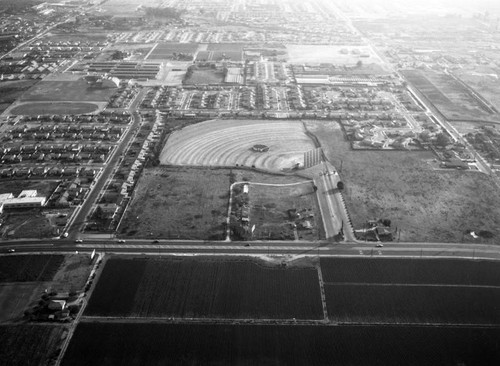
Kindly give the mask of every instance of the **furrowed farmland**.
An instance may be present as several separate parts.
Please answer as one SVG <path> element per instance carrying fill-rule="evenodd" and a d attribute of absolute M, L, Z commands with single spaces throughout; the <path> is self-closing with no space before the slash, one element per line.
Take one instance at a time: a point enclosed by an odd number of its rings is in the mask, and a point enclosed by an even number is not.
<path fill-rule="evenodd" d="M 346 323 L 412 323 L 479 324 L 500 325 L 500 267 L 499 263 L 483 261 L 475 262 L 462 260 L 376 259 L 333 259 L 321 259 L 321 264 L 327 304 L 331 320 Z"/>
<path fill-rule="evenodd" d="M 164 259 L 156 260 L 111 258 L 106 264 L 86 310 L 85 316 L 185 317 L 189 318 L 280 319 L 321 319 L 323 315 L 317 271 L 312 267 L 291 267 L 265 266 L 252 260 Z"/>
<path fill-rule="evenodd" d="M 442 366 L 471 365 L 496 365 L 500 363 L 500 349 L 498 345 L 500 329 L 435 327 L 364 327 L 326 326 L 238 325 L 127 323 L 104 323 L 82 322 L 78 327 L 63 360 L 63 366 L 97 365 L 104 366 L 118 365 L 125 366 L 140 365 L 290 365 L 409 365 Z"/>
<path fill-rule="evenodd" d="M 0 257 L 0 282 L 17 282 L 40 281 L 51 281 L 64 260 L 64 255 L 27 255 L 25 256 L 6 256 Z"/>
<path fill-rule="evenodd" d="M 43 365 L 48 365 L 58 356 L 58 348 L 64 328 L 60 326 L 42 325 L 2 325 L 0 328 L 0 364 L 12 366 Z"/>
<path fill-rule="evenodd" d="M 472 119 L 487 119 L 490 114 L 483 104 L 469 91 L 458 81 L 450 75 L 428 71 L 424 73 L 420 71 L 407 70 L 402 72 L 409 82 L 415 86 L 445 117 L 452 120 L 455 119 L 461 120 L 469 118 Z"/>
<path fill-rule="evenodd" d="M 500 263 L 493 261 L 480 261 L 440 259 L 404 259 L 382 258 L 364 259 L 358 258 L 321 258 L 322 275 L 325 282 L 348 283 L 424 284 L 445 284 L 491 286 L 500 286 Z"/>
<path fill-rule="evenodd" d="M 418 323 L 473 324 L 500 325 L 500 287 L 488 288 L 480 288 L 454 285 L 450 287 L 444 286 L 369 284 L 325 284 L 326 301 L 328 308 L 334 310 L 329 312 L 330 320 L 345 323 Z"/>

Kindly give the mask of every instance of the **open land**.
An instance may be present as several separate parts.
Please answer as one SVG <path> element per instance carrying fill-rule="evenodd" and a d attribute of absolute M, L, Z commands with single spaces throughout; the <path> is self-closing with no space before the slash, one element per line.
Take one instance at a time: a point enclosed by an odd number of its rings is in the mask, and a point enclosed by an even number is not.
<path fill-rule="evenodd" d="M 294 226 L 295 224 L 298 239 L 303 240 L 318 240 L 324 237 L 319 207 L 316 194 L 313 188 L 313 183 L 306 181 L 297 185 L 272 186 L 268 185 L 249 184 L 249 198 L 250 216 L 249 227 L 255 226 L 255 230 L 252 235 L 255 240 L 272 238 L 289 239 L 294 239 Z"/>
<path fill-rule="evenodd" d="M 0 283 L 0 309 L 3 309 L 0 313 L 0 323 L 18 321 L 22 319 L 25 311 L 29 306 L 40 299 L 40 296 L 47 287 L 45 282 L 25 282 L 21 283 Z"/>
<path fill-rule="evenodd" d="M 414 85 L 445 117 L 450 120 L 479 119 L 490 119 L 492 117 L 478 100 L 474 98 L 468 90 L 457 81 L 447 74 L 433 72 L 411 71 L 404 71 L 403 73 L 410 83 Z"/>
<path fill-rule="evenodd" d="M 9 110 L 9 114 L 16 115 L 27 115 L 31 116 L 55 114 L 71 114 L 75 115 L 80 114 L 88 114 L 93 113 L 99 110 L 99 105 L 92 103 L 60 102 L 50 102 L 46 103 L 40 102 L 35 103 L 24 103 L 18 104 L 13 108 Z"/>
<path fill-rule="evenodd" d="M 488 101 L 495 106 L 497 110 L 500 109 L 500 97 L 498 91 L 500 87 L 500 80 L 499 76 L 500 70 L 493 68 L 482 67 L 474 70 L 466 70 L 456 71 L 461 80 L 462 80 L 479 93 Z"/>
<path fill-rule="evenodd" d="M 309 45 L 286 45 L 289 56 L 289 63 L 311 63 L 315 64 L 322 63 L 331 63 L 335 65 L 341 65 L 354 66 L 360 61 L 365 64 L 376 63 L 383 63 L 380 59 L 369 47 L 363 46 L 353 46 Z M 368 56 L 363 58 L 362 55 Z"/>
<path fill-rule="evenodd" d="M 38 82 L 37 80 L 24 80 L 20 81 L 3 81 L 0 85 L 0 113 L 4 111 L 26 91 Z"/>
<path fill-rule="evenodd" d="M 497 238 L 500 234 L 500 199 L 496 193 L 497 188 L 491 178 L 477 172 L 471 172 L 434 170 L 425 162 L 435 158 L 431 152 L 409 152 L 355 151 L 350 148 L 339 125 L 334 122 L 312 121 L 307 123 L 308 129 L 317 136 L 328 159 L 338 170 L 342 166 L 340 174 L 346 185 L 345 200 L 355 229 L 363 227 L 367 220 L 385 218 L 392 219 L 392 225 L 400 230 L 399 239 L 403 241 L 440 242 L 459 242 L 463 240 L 465 229 L 491 231 Z M 496 243 L 495 239 L 490 239 L 490 243 Z M 474 240 L 470 236 L 467 240 Z"/>
<path fill-rule="evenodd" d="M 229 196 L 229 180 L 228 171 L 204 169 L 149 168 L 144 170 L 136 189 L 135 194 L 125 218 L 119 228 L 119 232 L 127 236 L 149 238 L 161 237 L 166 238 L 211 239 L 213 240 L 222 239 L 224 234 L 223 226 L 225 221 Z"/>
<path fill-rule="evenodd" d="M 64 255 L 26 255 L 20 256 L 17 255 L 13 256 L 6 256 L 0 257 L 0 282 L 20 282 L 43 281 L 51 281 L 58 270 L 64 259 Z"/>
<path fill-rule="evenodd" d="M 181 54 L 193 56 L 198 49 L 198 44 L 194 43 L 158 43 L 151 53 L 148 54 L 147 59 L 150 60 L 155 60 L 159 59 L 161 60 L 174 58 L 175 55 Z"/>
<path fill-rule="evenodd" d="M 500 328 L 484 329 L 477 328 L 427 327 L 386 327 L 362 326 L 354 327 L 338 326 L 334 327 L 301 325 L 295 326 L 269 325 L 164 324 L 138 323 L 93 323 L 83 322 L 78 326 L 73 339 L 63 360 L 63 366 L 74 366 L 94 364 L 103 366 L 119 364 L 125 366 L 139 364 L 156 365 L 173 364 L 177 365 L 190 364 L 218 365 L 223 364 L 254 365 L 274 365 L 278 364 L 295 365 L 404 365 L 411 359 L 412 365 L 454 365 L 458 362 L 469 365 L 495 365 L 500 361 L 500 353 L 496 341 L 500 336 Z"/>
<path fill-rule="evenodd" d="M 315 267 L 288 267 L 270 266 L 251 260 L 174 259 L 162 259 L 156 260 L 111 258 L 106 263 L 85 313 L 86 316 L 111 316 L 211 318 L 255 319 L 321 319 L 323 315 L 322 311 L 318 276 Z"/>
<path fill-rule="evenodd" d="M 109 98 L 116 90 L 116 85 L 110 81 L 104 80 L 102 88 L 90 87 L 84 79 L 77 79 L 75 80 L 44 80 L 40 82 L 23 94 L 20 101 L 30 101 L 69 102 L 107 102 Z"/>
<path fill-rule="evenodd" d="M 2 181 L 0 185 L 0 194 L 8 193 L 12 193 L 16 197 L 24 190 L 37 190 L 38 195 L 41 196 L 49 197 L 59 184 L 59 181 L 49 180 L 42 180 L 38 181 L 34 180 L 12 180 L 8 181 Z"/>
<path fill-rule="evenodd" d="M 434 259 L 430 260 L 412 259 L 377 258 L 372 260 L 356 258 L 321 258 L 321 265 L 325 289 L 325 293 L 331 319 L 338 322 L 401 323 L 477 324 L 496 325 L 500 324 L 500 315 L 497 304 L 500 300 L 499 263 L 487 261 L 475 262 L 463 260 Z"/>
<path fill-rule="evenodd" d="M 48 325 L 4 325 L 0 326 L 0 344 L 3 344 L 0 348 L 0 364 L 12 366 L 39 365 L 47 365 L 57 357 L 58 353 L 57 349 L 60 343 L 65 328 L 60 326 Z"/>
<path fill-rule="evenodd" d="M 204 84 L 217 84 L 221 83 L 224 79 L 224 75 L 223 71 L 219 70 L 215 70 L 208 68 L 201 68 L 196 67 L 193 70 L 191 75 L 183 83 L 187 85 Z"/>
<path fill-rule="evenodd" d="M 2 310 L 0 314 L 0 322 L 15 322 L 23 319 L 25 310 L 36 305 L 45 291 L 68 292 L 83 290 L 91 269 L 89 257 L 84 255 L 14 255 L 0 257 L 0 306 Z"/>
<path fill-rule="evenodd" d="M 270 171 L 280 171 L 284 169 L 291 169 L 296 163 L 303 165 L 304 153 L 315 148 L 314 142 L 306 135 L 302 122 L 296 121 L 229 120 L 213 120 L 186 127 L 179 131 L 174 132 L 169 138 L 161 154 L 160 160 L 162 164 L 177 165 L 222 166 L 232 167 L 239 166 L 254 167 Z M 264 145 L 270 148 L 265 152 L 256 152 L 251 149 L 255 145 Z"/>

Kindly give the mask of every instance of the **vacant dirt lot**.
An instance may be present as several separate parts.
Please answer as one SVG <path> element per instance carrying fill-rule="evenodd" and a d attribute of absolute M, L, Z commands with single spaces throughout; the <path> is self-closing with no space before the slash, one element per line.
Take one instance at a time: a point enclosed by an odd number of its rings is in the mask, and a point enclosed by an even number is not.
<path fill-rule="evenodd" d="M 168 238 L 209 239 L 218 240 L 224 238 L 224 226 L 229 196 L 229 170 L 181 168 L 152 168 L 144 170 L 135 190 L 135 196 L 119 229 L 120 233 L 126 237 L 153 238 Z"/>
<path fill-rule="evenodd" d="M 355 228 L 361 227 L 368 219 L 387 218 L 392 220 L 393 225 L 401 229 L 400 241 L 430 241 L 459 242 L 463 240 L 474 240 L 469 236 L 462 236 L 466 229 L 491 231 L 497 239 L 500 235 L 500 199 L 495 185 L 489 177 L 477 172 L 472 172 L 433 170 L 425 161 L 434 158 L 434 154 L 427 152 L 410 152 L 352 151 L 344 138 L 343 132 L 336 122 L 310 121 L 306 124 L 310 131 L 318 137 L 328 158 L 339 170 L 342 166 L 340 174 L 346 185 L 344 196 Z M 494 237 L 491 242 L 496 242 Z"/>

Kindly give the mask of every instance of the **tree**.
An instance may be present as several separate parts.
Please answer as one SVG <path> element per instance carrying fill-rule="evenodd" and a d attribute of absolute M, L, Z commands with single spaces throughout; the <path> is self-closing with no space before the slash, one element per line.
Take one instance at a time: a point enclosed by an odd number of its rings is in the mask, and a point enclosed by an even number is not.
<path fill-rule="evenodd" d="M 437 135 L 436 140 L 436 144 L 439 146 L 445 147 L 446 146 L 450 143 L 449 137 L 445 134 L 443 133 L 441 133 Z"/>
<path fill-rule="evenodd" d="M 357 69 L 358 68 L 361 68 L 363 66 L 363 62 L 360 60 L 358 60 L 356 64 Z"/>
<path fill-rule="evenodd" d="M 343 190 L 344 188 L 345 187 L 343 182 L 341 181 L 340 180 L 337 184 L 337 188 L 340 190 Z"/>

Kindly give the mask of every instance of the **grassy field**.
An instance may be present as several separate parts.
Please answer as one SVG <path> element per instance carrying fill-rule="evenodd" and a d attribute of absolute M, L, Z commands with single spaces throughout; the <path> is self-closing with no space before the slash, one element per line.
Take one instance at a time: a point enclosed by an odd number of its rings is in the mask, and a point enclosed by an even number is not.
<path fill-rule="evenodd" d="M 19 81 L 4 81 L 0 83 L 0 113 L 7 109 L 9 105 L 13 103 L 18 98 L 27 90 L 38 82 L 37 80 L 21 80 Z"/>
<path fill-rule="evenodd" d="M 84 79 L 66 80 L 52 80 L 44 80 L 40 82 L 23 94 L 20 101 L 56 101 L 61 102 L 65 101 L 80 102 L 107 102 L 109 98 L 116 90 L 116 85 L 110 81 L 105 81 L 103 84 L 103 88 L 95 88 L 89 87 L 87 83 Z"/>
<path fill-rule="evenodd" d="M 297 238 L 304 240 L 318 240 L 324 237 L 320 212 L 316 195 L 314 191 L 312 182 L 304 182 L 303 184 L 288 186 L 272 186 L 251 184 L 249 190 L 249 196 L 250 218 L 249 227 L 256 226 L 253 236 L 254 239 L 295 239 L 292 223 L 297 224 Z M 300 225 L 305 223 L 306 220 L 312 225 L 312 229 L 306 229 Z M 288 210 L 293 210 L 294 208 L 300 217 L 288 215 Z"/>
<path fill-rule="evenodd" d="M 420 366 L 495 365 L 500 363 L 500 351 L 498 347 L 500 329 L 411 327 L 315 326 L 249 325 L 116 323 L 80 323 L 63 359 L 63 366 L 99 365 L 104 366 L 119 365 L 123 366 L 142 365 L 270 365 L 351 365 L 392 366 L 409 365 Z"/>
<path fill-rule="evenodd" d="M 69 292 L 81 290 L 83 289 L 86 283 L 92 269 L 92 265 L 89 254 L 71 254 L 65 256 L 58 272 L 54 276 L 50 284 L 51 290 L 58 292 Z"/>
<path fill-rule="evenodd" d="M 95 112 L 99 109 L 99 105 L 93 103 L 61 102 L 56 102 L 44 103 L 38 102 L 36 103 L 23 103 L 12 108 L 9 112 L 9 114 L 16 115 L 28 115 L 33 116 L 55 114 L 86 114 Z"/>
<path fill-rule="evenodd" d="M 125 218 L 119 228 L 119 232 L 128 237 L 151 238 L 176 238 L 220 240 L 224 238 L 224 226 L 229 196 L 229 172 L 225 170 L 195 169 L 183 168 L 150 168 L 144 170 L 135 190 L 135 194 Z"/>
<path fill-rule="evenodd" d="M 392 226 L 398 228 L 401 241 L 459 242 L 463 240 L 474 240 L 469 236 L 463 236 L 465 229 L 491 231 L 495 237 L 488 242 L 495 243 L 500 234 L 500 199 L 495 184 L 488 176 L 475 172 L 433 170 L 426 161 L 436 157 L 430 152 L 414 152 L 352 151 L 339 125 L 335 122 L 307 121 L 308 129 L 317 136 L 330 162 L 341 170 L 340 174 L 346 186 L 344 196 L 355 229 L 360 228 L 370 219 L 387 218 L 392 220 Z"/>
<path fill-rule="evenodd" d="M 47 365 L 54 360 L 57 355 L 57 348 L 60 346 L 62 334 L 65 328 L 61 326 L 43 325 L 36 325 L 4 325 L 0 326 L 0 362 L 1 365 L 17 366 L 40 365 Z"/>
<path fill-rule="evenodd" d="M 108 260 L 90 299 L 85 315 L 110 316 L 166 317 L 225 318 L 248 319 L 258 318 L 273 319 L 322 319 L 322 310 L 317 272 L 315 268 L 297 267 L 264 266 L 257 262 L 249 260 L 173 259 L 162 259 L 158 260 L 113 258 Z"/>

